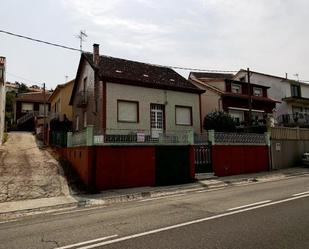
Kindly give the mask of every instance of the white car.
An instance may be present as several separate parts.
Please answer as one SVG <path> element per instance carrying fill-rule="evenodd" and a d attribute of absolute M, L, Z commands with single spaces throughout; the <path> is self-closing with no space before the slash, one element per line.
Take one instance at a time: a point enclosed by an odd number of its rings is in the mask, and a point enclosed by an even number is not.
<path fill-rule="evenodd" d="M 306 153 L 303 153 L 302 159 L 302 163 L 305 165 L 309 165 L 309 152 L 304 152 Z"/>

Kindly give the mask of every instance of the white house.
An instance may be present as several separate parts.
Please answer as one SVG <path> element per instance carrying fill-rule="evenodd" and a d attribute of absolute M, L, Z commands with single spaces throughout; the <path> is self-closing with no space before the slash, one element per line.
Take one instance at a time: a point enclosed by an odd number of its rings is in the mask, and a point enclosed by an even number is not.
<path fill-rule="evenodd" d="M 266 86 L 270 87 L 268 91 L 268 96 L 274 99 L 281 101 L 281 103 L 277 103 L 274 112 L 274 116 L 278 124 L 288 124 L 292 125 L 297 123 L 301 123 L 309 125 L 309 84 L 302 82 L 288 79 L 288 78 L 265 74 L 260 72 L 250 71 L 250 82 L 253 84 L 257 84 Z M 247 81 L 247 70 L 242 69 L 235 75 L 235 79 L 242 81 Z"/>

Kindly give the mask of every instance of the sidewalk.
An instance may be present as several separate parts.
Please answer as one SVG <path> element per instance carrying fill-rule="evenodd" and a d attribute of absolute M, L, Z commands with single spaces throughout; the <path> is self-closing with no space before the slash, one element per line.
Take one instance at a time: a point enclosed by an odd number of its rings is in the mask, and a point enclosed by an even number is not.
<path fill-rule="evenodd" d="M 202 190 L 213 189 L 232 186 L 238 186 L 253 183 L 274 181 L 296 176 L 309 175 L 309 168 L 295 167 L 281 170 L 251 174 L 222 177 L 218 178 L 208 174 L 199 174 L 196 176 L 197 180 L 196 182 L 187 184 L 159 187 L 144 187 L 138 188 L 122 189 L 103 191 L 98 194 L 87 194 L 70 196 L 66 196 L 28 200 L 9 202 L 0 203 L 0 220 L 6 220 L 24 216 L 36 214 L 44 212 L 50 212 L 62 209 L 71 209 L 79 207 L 87 207 L 105 205 L 149 198 L 164 197 L 164 196 L 187 193 Z"/>

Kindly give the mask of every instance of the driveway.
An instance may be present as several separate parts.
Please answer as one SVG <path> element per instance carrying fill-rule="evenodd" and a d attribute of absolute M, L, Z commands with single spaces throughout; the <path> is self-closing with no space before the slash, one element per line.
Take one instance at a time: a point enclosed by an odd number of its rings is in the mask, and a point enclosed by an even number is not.
<path fill-rule="evenodd" d="M 53 197 L 69 194 L 69 190 L 60 165 L 47 151 L 40 149 L 33 134 L 32 133 L 26 132 L 11 132 L 9 135 L 8 140 L 0 149 L 0 202 L 40 198 Z"/>

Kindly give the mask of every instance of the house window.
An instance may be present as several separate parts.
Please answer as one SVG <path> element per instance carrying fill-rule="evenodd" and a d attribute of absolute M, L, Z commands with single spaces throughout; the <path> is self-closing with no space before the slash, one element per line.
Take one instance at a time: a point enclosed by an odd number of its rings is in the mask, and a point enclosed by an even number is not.
<path fill-rule="evenodd" d="M 33 111 L 34 105 L 33 107 L 33 103 L 22 103 L 21 113 L 22 111 L 23 113 Z"/>
<path fill-rule="evenodd" d="M 229 110 L 229 114 L 234 120 L 237 125 L 238 125 L 242 124 L 240 123 L 244 121 L 244 112 L 242 111 L 233 110 Z"/>
<path fill-rule="evenodd" d="M 76 119 L 76 123 L 75 130 L 78 131 L 79 131 L 79 117 L 77 114 Z"/>
<path fill-rule="evenodd" d="M 87 127 L 87 112 L 84 112 L 83 115 L 83 124 L 84 128 Z"/>
<path fill-rule="evenodd" d="M 301 97 L 301 95 L 300 86 L 298 85 L 291 85 L 291 96 L 294 97 Z"/>
<path fill-rule="evenodd" d="M 239 84 L 233 84 L 232 83 L 231 88 L 232 93 L 236 93 L 241 94 L 242 90 L 241 85 Z"/>
<path fill-rule="evenodd" d="M 256 96 L 262 97 L 263 96 L 263 92 L 262 88 L 254 87 L 253 90 L 253 95 Z"/>
<path fill-rule="evenodd" d="M 130 101 L 122 100 L 118 100 L 117 103 L 117 114 L 118 122 L 122 122 L 137 123 L 139 122 L 139 105 L 137 101 Z"/>
<path fill-rule="evenodd" d="M 0 68 L 0 79 L 3 80 L 4 78 L 4 69 L 2 68 Z"/>
<path fill-rule="evenodd" d="M 85 77 L 83 81 L 83 91 L 85 92 L 87 88 L 87 77 Z"/>
<path fill-rule="evenodd" d="M 175 117 L 176 125 L 184 125 L 191 126 L 192 124 L 192 107 L 182 106 L 175 106 L 175 113 L 176 119 Z"/>
<path fill-rule="evenodd" d="M 244 76 L 240 78 L 239 81 L 244 82 L 246 81 L 246 77 Z"/>
<path fill-rule="evenodd" d="M 49 108 L 48 104 L 45 104 L 45 111 L 44 108 L 44 104 L 39 104 L 39 115 L 41 115 L 48 114 Z"/>
<path fill-rule="evenodd" d="M 302 113 L 302 107 L 300 107 L 292 106 L 292 113 L 294 114 L 298 113 Z"/>

